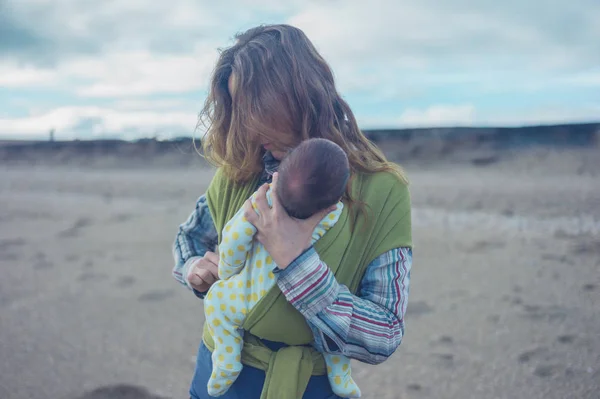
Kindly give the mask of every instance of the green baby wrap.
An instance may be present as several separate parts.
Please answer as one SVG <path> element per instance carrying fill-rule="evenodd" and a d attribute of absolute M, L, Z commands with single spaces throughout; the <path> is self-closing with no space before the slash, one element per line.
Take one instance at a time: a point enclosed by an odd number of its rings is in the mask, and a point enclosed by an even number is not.
<path fill-rule="evenodd" d="M 391 173 L 381 172 L 372 174 L 355 174 L 352 186 L 352 197 L 366 204 L 367 215 L 360 213 L 352 230 L 346 203 L 337 223 L 314 246 L 321 259 L 333 273 L 339 283 L 347 286 L 351 292 L 356 293 L 366 267 L 378 256 L 394 248 L 412 246 L 410 196 L 407 186 Z M 323 355 L 308 346 L 313 340 L 313 335 L 302 314 L 290 305 L 276 284 L 248 314 L 243 326 L 245 332 L 242 359 L 243 364 L 265 370 L 267 376 L 261 399 L 291 399 L 301 397 L 311 376 L 327 374 Z M 224 176 L 222 170 L 218 169 L 206 193 L 207 202 L 221 242 L 223 228 L 256 189 L 259 176 L 243 184 L 237 184 Z M 260 342 L 256 337 L 272 341 L 281 342 L 291 346 L 273 352 Z M 210 351 L 214 350 L 214 343 L 205 323 L 203 339 Z"/>

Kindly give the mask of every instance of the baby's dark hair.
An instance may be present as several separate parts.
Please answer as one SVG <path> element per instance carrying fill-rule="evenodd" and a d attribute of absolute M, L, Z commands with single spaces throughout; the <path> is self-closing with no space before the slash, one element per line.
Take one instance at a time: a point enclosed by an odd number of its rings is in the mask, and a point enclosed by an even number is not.
<path fill-rule="evenodd" d="M 282 205 L 290 216 L 300 219 L 305 219 L 322 210 L 337 203 L 344 193 L 350 174 L 349 162 L 347 156 L 341 147 L 329 140 L 320 138 L 312 138 L 302 142 L 285 157 L 278 168 L 279 178 L 276 193 Z"/>

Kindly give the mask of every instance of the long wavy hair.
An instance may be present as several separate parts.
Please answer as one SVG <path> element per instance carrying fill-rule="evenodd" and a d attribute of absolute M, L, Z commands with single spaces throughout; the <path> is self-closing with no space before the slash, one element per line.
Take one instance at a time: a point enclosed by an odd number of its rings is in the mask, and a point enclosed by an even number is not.
<path fill-rule="evenodd" d="M 279 148 L 292 148 L 302 141 L 311 138 L 325 138 L 339 145 L 347 154 L 352 176 L 357 172 L 370 173 L 385 171 L 393 173 L 402 181 L 408 183 L 400 166 L 388 161 L 382 152 L 366 138 L 359 128 L 354 115 L 349 106 L 336 90 L 333 72 L 303 31 L 290 25 L 279 24 L 258 26 L 236 35 L 234 46 L 220 50 L 220 56 L 213 72 L 209 92 L 199 118 L 198 127 L 203 126 L 206 132 L 202 142 L 204 156 L 212 164 L 222 168 L 225 175 L 236 182 L 245 183 L 263 170 L 262 157 L 264 150 L 260 144 L 261 138 L 277 144 Z M 346 188 L 345 198 L 350 205 L 357 202 L 350 197 L 351 177 Z M 233 75 L 233 94 L 229 89 L 229 79 Z"/>

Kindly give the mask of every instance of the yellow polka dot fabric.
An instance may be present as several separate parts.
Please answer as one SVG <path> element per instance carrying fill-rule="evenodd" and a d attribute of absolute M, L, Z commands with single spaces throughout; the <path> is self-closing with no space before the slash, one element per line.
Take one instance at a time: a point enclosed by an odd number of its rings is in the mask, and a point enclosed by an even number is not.
<path fill-rule="evenodd" d="M 324 358 L 327 366 L 328 378 L 333 391 L 337 395 L 344 398 L 358 398 L 361 396 L 361 392 L 358 386 L 351 376 L 350 359 L 344 356 L 325 353 Z"/>
<path fill-rule="evenodd" d="M 277 266 L 262 244 L 255 240 L 256 228 L 243 217 L 243 209 L 240 209 L 237 213 L 226 225 L 223 231 L 223 237 L 220 247 L 220 258 L 218 268 L 220 281 L 212 286 L 205 298 L 205 319 L 215 343 L 213 355 L 213 373 L 207 384 L 209 396 L 222 396 L 235 381 L 242 368 L 241 355 L 243 340 L 241 333 L 243 324 L 248 314 L 276 283 L 276 277 L 273 271 Z M 349 359 L 338 355 L 334 358 L 326 356 L 329 379 L 335 393 L 343 397 L 358 397 L 349 394 L 354 390 L 360 392 L 350 376 Z M 340 202 L 337 209 L 326 216 L 313 232 L 313 243 L 325 234 L 328 229 L 336 223 L 342 210 L 343 206 Z M 255 194 L 251 200 L 255 205 Z M 268 191 L 268 197 L 272 194 Z"/>

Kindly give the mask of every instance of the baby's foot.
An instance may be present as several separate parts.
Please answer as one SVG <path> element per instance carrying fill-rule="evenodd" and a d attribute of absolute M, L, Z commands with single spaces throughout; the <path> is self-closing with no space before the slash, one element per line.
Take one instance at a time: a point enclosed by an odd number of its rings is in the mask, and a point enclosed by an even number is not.
<path fill-rule="evenodd" d="M 210 396 L 216 397 L 223 395 L 236 380 L 241 370 L 241 363 L 234 364 L 230 363 L 222 365 L 214 364 L 212 375 L 207 384 L 207 390 Z"/>
<path fill-rule="evenodd" d="M 352 378 L 351 375 L 350 361 L 348 358 L 337 356 L 325 356 L 327 366 L 328 376 L 333 392 L 340 397 L 349 398 L 361 398 L 361 392 L 358 386 Z"/>

